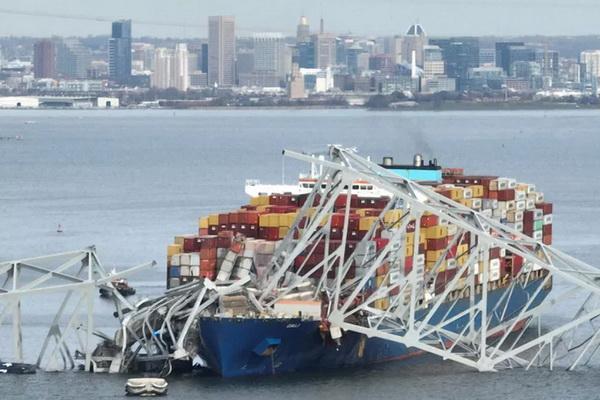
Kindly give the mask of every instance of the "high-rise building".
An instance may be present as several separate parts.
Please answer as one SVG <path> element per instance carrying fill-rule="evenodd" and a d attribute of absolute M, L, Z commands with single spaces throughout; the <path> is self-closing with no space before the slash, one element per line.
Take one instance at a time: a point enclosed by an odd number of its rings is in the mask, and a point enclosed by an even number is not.
<path fill-rule="evenodd" d="M 187 46 L 184 42 L 179 44 L 177 44 L 173 55 L 171 71 L 171 87 L 173 87 L 180 91 L 187 91 L 190 85 L 189 78 L 189 67 Z"/>
<path fill-rule="evenodd" d="M 132 66 L 133 62 L 137 62 L 141 63 L 143 70 L 153 70 L 153 64 L 154 52 L 155 48 L 153 44 L 139 42 L 135 43 L 132 43 Z"/>
<path fill-rule="evenodd" d="M 307 17 L 303 16 L 302 16 L 299 23 L 297 27 L 297 32 L 296 41 L 297 43 L 301 43 L 310 41 L 310 28 Z"/>
<path fill-rule="evenodd" d="M 235 55 L 236 49 L 235 26 L 235 18 L 232 16 L 210 16 L 209 21 L 208 66 L 208 84 L 211 86 L 215 85 L 228 87 L 235 85 Z"/>
<path fill-rule="evenodd" d="M 523 45 L 525 46 L 510 46 L 507 53 L 508 55 L 508 61 L 506 59 L 508 66 L 507 76 L 514 76 L 514 64 L 519 61 L 532 62 L 536 62 L 536 49 L 532 47 Z"/>
<path fill-rule="evenodd" d="M 443 55 L 442 50 L 439 46 L 435 45 L 426 45 L 423 49 L 423 72 L 425 77 L 431 77 L 445 74 L 445 67 Z"/>
<path fill-rule="evenodd" d="M 493 48 L 480 48 L 479 51 L 479 66 L 484 67 L 495 67 L 496 65 L 496 50 Z"/>
<path fill-rule="evenodd" d="M 298 43 L 296 47 L 297 57 L 297 62 L 300 68 L 316 68 L 315 57 L 315 43 L 312 41 L 308 42 L 302 42 Z"/>
<path fill-rule="evenodd" d="M 171 87 L 171 67 L 172 55 L 170 50 L 166 48 L 157 48 L 155 49 L 153 65 L 154 63 L 154 70 L 151 77 L 151 86 L 155 88 L 162 89 L 166 89 Z"/>
<path fill-rule="evenodd" d="M 390 37 L 386 37 L 384 43 L 384 52 L 392 56 L 394 63 L 398 64 L 402 63 L 402 37 L 398 35 Z"/>
<path fill-rule="evenodd" d="M 51 78 L 55 77 L 56 71 L 56 56 L 54 43 L 51 40 L 45 39 L 39 41 L 34 44 L 34 76 L 36 79 L 43 78 Z"/>
<path fill-rule="evenodd" d="M 474 37 L 452 37 L 454 38 L 434 39 L 430 40 L 430 44 L 436 45 L 440 47 L 442 51 L 442 55 L 445 62 L 445 74 L 450 78 L 454 78 L 458 89 L 463 90 L 467 89 L 468 73 L 469 69 L 480 67 L 479 48 L 479 39 Z"/>
<path fill-rule="evenodd" d="M 312 36 L 312 41 L 314 45 L 314 53 L 315 67 L 323 69 L 331 66 L 335 64 L 336 60 L 336 35 L 329 33 L 319 33 Z"/>
<path fill-rule="evenodd" d="M 406 34 L 402 39 L 402 63 L 411 63 L 413 51 L 415 52 L 416 64 L 419 66 L 423 66 L 423 47 L 428 44 L 428 39 L 425 31 L 420 24 L 414 24 L 409 27 Z"/>
<path fill-rule="evenodd" d="M 495 51 L 496 55 L 495 58 L 496 66 L 501 68 L 504 70 L 505 74 L 510 75 L 510 66 L 511 62 L 509 53 L 512 46 L 524 46 L 524 42 L 495 42 Z"/>
<path fill-rule="evenodd" d="M 205 73 L 208 73 L 208 43 L 203 43 L 201 46 L 201 61 L 200 70 Z"/>
<path fill-rule="evenodd" d="M 72 38 L 67 38 L 56 44 L 56 71 L 61 77 L 71 79 L 87 79 L 87 71 L 90 64 L 90 51 L 79 40 Z"/>
<path fill-rule="evenodd" d="M 255 33 L 253 37 L 254 49 L 254 72 L 270 74 L 280 79 L 284 78 L 287 72 L 284 68 L 284 56 L 285 46 L 283 34 L 279 33 Z"/>
<path fill-rule="evenodd" d="M 559 52 L 554 50 L 540 49 L 535 49 L 535 60 L 540 66 L 541 70 L 541 74 L 545 77 L 552 78 L 553 81 L 558 81 L 560 73 L 559 56 Z"/>
<path fill-rule="evenodd" d="M 111 81 L 121 84 L 126 84 L 131 80 L 132 58 L 131 49 L 132 51 L 131 20 L 120 20 L 112 23 L 112 34 L 109 40 L 109 76 Z"/>
<path fill-rule="evenodd" d="M 588 82 L 592 82 L 600 80 L 600 50 L 587 50 L 580 53 L 580 62 L 583 72 L 583 78 Z"/>
<path fill-rule="evenodd" d="M 304 77 L 300 71 L 298 64 L 294 63 L 293 62 L 289 85 L 289 98 L 294 99 L 305 98 L 306 94 L 304 81 Z"/>
<path fill-rule="evenodd" d="M 369 70 L 376 71 L 380 71 L 381 73 L 390 75 L 393 74 L 396 66 L 392 56 L 388 54 L 376 54 L 378 55 L 373 55 L 369 57 Z"/>

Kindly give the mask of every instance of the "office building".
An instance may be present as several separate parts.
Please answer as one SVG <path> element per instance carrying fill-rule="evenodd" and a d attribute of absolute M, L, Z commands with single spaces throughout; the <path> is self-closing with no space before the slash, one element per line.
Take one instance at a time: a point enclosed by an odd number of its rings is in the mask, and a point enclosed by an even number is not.
<path fill-rule="evenodd" d="M 112 23 L 112 34 L 109 40 L 109 76 L 111 81 L 121 84 L 127 84 L 131 78 L 132 62 L 132 47 L 131 24 L 131 20 L 120 20 Z"/>
<path fill-rule="evenodd" d="M 148 43 L 137 42 L 132 44 L 132 67 L 135 61 L 138 65 L 141 63 L 141 70 L 153 70 L 153 64 L 155 46 Z"/>
<path fill-rule="evenodd" d="M 369 70 L 375 71 L 379 71 L 384 74 L 390 75 L 394 73 L 396 65 L 393 59 L 392 55 L 386 54 L 376 54 L 378 55 L 373 55 L 369 57 Z"/>
<path fill-rule="evenodd" d="M 56 68 L 57 74 L 66 79 L 87 79 L 87 71 L 90 64 L 90 52 L 79 40 L 72 38 L 64 39 L 56 44 Z"/>
<path fill-rule="evenodd" d="M 229 87 L 235 85 L 235 62 L 236 56 L 235 19 L 233 16 L 211 16 L 209 19 L 208 56 L 208 84 L 211 86 Z"/>
<path fill-rule="evenodd" d="M 316 65 L 315 60 L 315 44 L 312 40 L 308 42 L 301 42 L 297 44 L 296 49 L 297 56 L 296 61 L 298 63 L 300 68 L 315 68 Z"/>
<path fill-rule="evenodd" d="M 597 81 L 600 77 L 600 50 L 587 50 L 580 53 L 580 62 L 582 70 L 582 74 L 585 82 L 590 82 Z"/>
<path fill-rule="evenodd" d="M 406 34 L 402 39 L 402 62 L 409 64 L 412 62 L 412 57 L 413 51 L 415 52 L 416 62 L 417 66 L 423 67 L 423 47 L 428 44 L 428 39 L 426 33 L 420 24 L 416 24 L 410 26 Z"/>
<path fill-rule="evenodd" d="M 302 16 L 298 25 L 297 28 L 296 42 L 298 43 L 309 42 L 310 40 L 310 29 L 307 17 L 303 16 Z"/>
<path fill-rule="evenodd" d="M 166 48 L 156 48 L 155 51 L 153 65 L 154 63 L 154 69 L 153 73 L 151 77 L 151 86 L 158 89 L 166 89 L 171 87 L 171 67 L 172 55 L 170 50 Z"/>
<path fill-rule="evenodd" d="M 425 77 L 432 77 L 438 75 L 445 75 L 445 67 L 443 55 L 442 50 L 439 46 L 435 45 L 425 45 L 423 51 L 423 72 Z"/>
<path fill-rule="evenodd" d="M 34 44 L 34 55 L 33 59 L 34 69 L 34 76 L 36 79 L 47 78 L 54 78 L 56 73 L 56 56 L 54 43 L 50 40 L 45 39 L 39 41 Z"/>
<path fill-rule="evenodd" d="M 283 33 L 257 33 L 253 35 L 254 53 L 254 72 L 273 75 L 276 79 L 284 79 L 288 72 L 285 68 L 285 46 Z"/>
<path fill-rule="evenodd" d="M 180 91 L 187 91 L 190 85 L 189 78 L 189 65 L 187 44 L 181 43 L 176 45 L 172 60 L 171 75 L 171 82 L 170 86 L 175 88 Z"/>
<path fill-rule="evenodd" d="M 335 35 L 330 33 L 319 33 L 312 36 L 312 40 L 314 47 L 314 58 L 315 68 L 323 69 L 335 65 L 336 61 L 336 46 L 337 44 Z"/>
<path fill-rule="evenodd" d="M 524 46 L 524 42 L 496 42 L 495 45 L 495 54 L 496 52 L 495 60 L 496 66 L 502 68 L 506 75 L 510 75 L 510 66 L 511 62 L 509 53 L 512 46 Z"/>
<path fill-rule="evenodd" d="M 494 48 L 480 48 L 479 51 L 479 67 L 495 67 L 496 65 L 496 52 Z"/>
<path fill-rule="evenodd" d="M 445 62 L 445 73 L 448 77 L 456 80 L 457 89 L 462 90 L 468 89 L 467 85 L 468 75 L 468 69 L 473 68 L 480 67 L 480 55 L 479 42 L 478 38 L 468 37 L 451 37 L 453 38 L 435 39 L 430 40 L 430 44 L 438 45 L 442 51 L 443 58 Z"/>

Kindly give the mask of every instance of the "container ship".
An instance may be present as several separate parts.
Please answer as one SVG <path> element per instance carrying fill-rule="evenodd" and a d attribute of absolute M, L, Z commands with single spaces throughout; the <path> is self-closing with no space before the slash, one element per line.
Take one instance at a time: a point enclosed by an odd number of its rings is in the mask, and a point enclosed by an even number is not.
<path fill-rule="evenodd" d="M 352 332 L 333 335 L 326 317 L 331 300 L 321 286 L 324 280 L 335 281 L 337 272 L 316 270 L 309 281 L 287 292 L 266 309 L 256 306 L 258 294 L 267 282 L 273 260 L 278 257 L 278 248 L 284 240 L 296 240 L 307 224 L 297 216 L 312 192 L 326 189 L 318 186 L 323 170 L 313 165 L 309 174 L 301 175 L 297 185 L 264 185 L 257 181 L 248 181 L 245 188 L 250 200 L 238 209 L 199 217 L 198 233 L 177 236 L 167 249 L 167 286 L 172 289 L 196 280 L 208 280 L 218 283 L 245 279 L 249 281 L 243 293 L 222 298 L 197 319 L 196 353 L 205 361 L 207 368 L 224 377 L 249 376 L 364 365 L 415 356 L 422 352 L 399 343 Z M 417 294 L 423 315 L 432 300 L 442 293 L 471 255 L 473 244 L 469 233 L 457 235 L 457 226 L 427 212 L 405 224 L 397 224 L 408 213 L 401 203 L 390 206 L 390 194 L 366 181 L 354 181 L 339 194 L 332 209 L 319 224 L 327 228 L 328 242 L 320 242 L 297 256 L 282 281 L 318 266 L 332 249 L 344 246 L 343 254 L 354 256 L 354 260 L 375 260 L 380 250 L 399 232 L 404 241 L 397 259 L 382 262 L 359 295 L 365 296 L 415 271 L 422 277 L 436 267 L 434 278 L 423 280 L 421 289 Z M 442 168 L 435 160 L 425 163 L 421 156 L 416 156 L 412 164 L 396 165 L 391 157 L 385 157 L 380 166 L 393 173 L 429 187 L 437 193 L 506 225 L 544 244 L 552 243 L 552 205 L 534 185 L 498 176 L 467 175 L 461 168 Z M 487 303 L 490 311 L 499 304 L 505 312 L 491 317 L 490 328 L 509 320 L 525 307 L 536 308 L 553 288 L 551 281 L 543 282 L 547 271 L 504 249 L 491 247 L 489 251 Z M 449 331 L 458 333 L 464 330 L 468 319 L 458 315 L 470 306 L 469 282 L 462 276 L 450 297 L 453 301 L 442 304 L 429 322 L 434 324 L 444 318 L 452 321 L 444 327 Z M 365 273 L 365 262 L 353 261 L 343 280 L 359 278 Z M 374 300 L 373 309 L 386 310 L 390 307 L 390 297 Z M 475 285 L 477 300 L 481 295 L 482 274 L 480 270 Z M 510 284 L 512 280 L 523 279 L 523 271 L 527 271 L 527 279 L 517 286 Z M 520 330 L 526 321 L 518 321 L 512 329 Z M 398 295 L 400 288 L 395 288 L 389 295 Z"/>

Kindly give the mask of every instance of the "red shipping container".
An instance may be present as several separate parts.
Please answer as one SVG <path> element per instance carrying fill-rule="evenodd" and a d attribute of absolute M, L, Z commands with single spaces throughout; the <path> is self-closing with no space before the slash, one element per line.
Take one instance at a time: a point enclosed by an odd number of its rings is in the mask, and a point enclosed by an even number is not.
<path fill-rule="evenodd" d="M 217 244 L 218 236 L 214 235 L 205 235 L 201 236 L 197 239 L 199 248 L 216 248 Z"/>
<path fill-rule="evenodd" d="M 227 213 L 221 213 L 223 214 L 219 214 L 219 219 L 218 217 L 219 225 L 225 225 L 229 224 L 229 214 Z"/>
<path fill-rule="evenodd" d="M 200 271 L 203 272 L 212 272 L 216 271 L 216 266 L 217 266 L 216 262 L 216 258 L 212 258 L 214 259 L 201 259 L 200 262 Z"/>
<path fill-rule="evenodd" d="M 212 247 L 214 248 L 204 248 L 200 249 L 200 259 L 211 260 L 216 259 L 217 257 L 217 251 L 216 247 Z"/>
<path fill-rule="evenodd" d="M 208 235 L 209 233 L 209 228 L 199 228 L 198 233 L 200 236 L 204 235 Z"/>
<path fill-rule="evenodd" d="M 422 228 L 426 228 L 438 225 L 439 223 L 439 217 L 435 215 L 423 215 L 420 220 L 421 222 L 421 226 Z"/>
<path fill-rule="evenodd" d="M 542 229 L 543 233 L 544 236 L 548 236 L 547 235 L 551 236 L 552 234 L 552 224 L 547 224 L 549 225 L 543 225 Z"/>
<path fill-rule="evenodd" d="M 389 243 L 389 239 L 381 238 L 377 238 L 376 240 L 375 238 L 376 246 L 376 250 L 379 251 L 380 251 Z"/>
<path fill-rule="evenodd" d="M 255 238 L 258 237 L 258 225 L 252 224 L 251 225 L 247 225 L 247 232 L 246 236 L 251 238 Z"/>
<path fill-rule="evenodd" d="M 269 196 L 269 205 L 278 205 L 278 200 L 279 202 L 278 196 L 277 194 L 273 194 Z"/>
<path fill-rule="evenodd" d="M 236 224 L 240 223 L 239 216 L 238 212 L 230 212 L 228 215 L 228 223 L 231 224 Z"/>
<path fill-rule="evenodd" d="M 497 247 L 491 247 L 489 251 L 489 258 L 492 259 L 499 259 L 501 256 L 501 249 Z"/>
<path fill-rule="evenodd" d="M 219 226 L 217 225 L 210 225 L 208 229 L 208 233 L 212 235 L 217 234 L 219 231 Z"/>
<path fill-rule="evenodd" d="M 219 231 L 228 230 L 230 230 L 229 225 L 230 224 L 222 224 L 220 225 L 219 226 Z"/>
<path fill-rule="evenodd" d="M 345 215 L 341 213 L 333 213 L 331 216 L 331 226 L 334 228 L 341 228 L 345 225 L 344 224 Z"/>
<path fill-rule="evenodd" d="M 246 214 L 246 223 L 250 224 L 251 225 L 258 225 L 260 213 L 257 211 L 248 211 Z"/>
<path fill-rule="evenodd" d="M 484 198 L 493 199 L 498 199 L 499 196 L 498 191 L 489 190 L 488 189 L 486 194 L 486 189 L 484 189 Z"/>
<path fill-rule="evenodd" d="M 515 190 L 513 189 L 504 189 L 502 190 L 498 190 L 497 193 L 497 197 L 498 201 L 511 201 L 515 199 Z"/>
<path fill-rule="evenodd" d="M 256 211 L 257 207 L 257 206 L 246 204 L 248 205 L 243 205 L 241 208 L 247 211 Z"/>
<path fill-rule="evenodd" d="M 552 235 L 544 235 L 542 239 L 543 244 L 547 245 L 551 245 L 552 243 Z"/>
<path fill-rule="evenodd" d="M 301 207 L 303 206 L 306 201 L 307 197 L 308 199 L 308 194 L 302 194 L 297 196 L 298 206 Z"/>
<path fill-rule="evenodd" d="M 212 281 L 213 281 L 216 279 L 217 273 L 216 271 L 200 271 L 200 275 L 202 278 L 206 278 Z"/>
<path fill-rule="evenodd" d="M 330 233 L 329 235 L 331 239 L 337 240 L 341 240 L 343 236 L 343 230 L 339 228 L 331 228 Z"/>
<path fill-rule="evenodd" d="M 339 208 L 344 208 L 346 205 L 347 199 L 347 195 L 345 194 L 340 194 L 336 199 L 334 205 Z M 358 195 L 351 195 L 350 201 L 350 205 L 351 207 L 354 199 L 354 203 L 356 203 Z"/>
<path fill-rule="evenodd" d="M 523 212 L 523 222 L 524 224 L 527 223 L 533 224 L 534 218 L 534 211 L 530 210 L 528 210 Z"/>
<path fill-rule="evenodd" d="M 412 271 L 413 265 L 413 257 L 411 256 L 409 257 L 405 257 L 405 275 L 407 275 Z"/>
<path fill-rule="evenodd" d="M 183 248 L 183 252 L 188 253 L 192 252 L 196 252 L 199 248 L 199 247 L 197 242 L 198 238 L 197 236 L 192 236 L 190 237 L 185 237 L 184 239 Z"/>
<path fill-rule="evenodd" d="M 259 234 L 258 236 L 259 238 L 271 241 L 275 241 L 279 239 L 279 228 L 277 227 L 260 227 L 259 230 Z"/>
<path fill-rule="evenodd" d="M 538 203 L 536 204 L 536 208 L 542 209 L 544 215 L 552 214 L 553 212 L 553 205 L 552 203 L 544 202 L 542 203 Z"/>
<path fill-rule="evenodd" d="M 384 276 L 389 272 L 390 268 L 389 263 L 385 262 L 382 265 L 377 268 L 376 273 L 377 276 Z"/>
<path fill-rule="evenodd" d="M 434 239 L 427 239 L 427 250 L 441 250 L 445 249 L 448 245 L 448 237 L 442 237 L 444 238 Z"/>

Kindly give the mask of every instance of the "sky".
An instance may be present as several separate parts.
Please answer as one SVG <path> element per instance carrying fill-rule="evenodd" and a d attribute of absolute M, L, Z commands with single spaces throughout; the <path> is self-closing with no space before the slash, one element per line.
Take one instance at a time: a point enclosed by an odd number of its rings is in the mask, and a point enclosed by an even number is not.
<path fill-rule="evenodd" d="M 80 36 L 109 34 L 111 20 L 122 18 L 133 19 L 133 37 L 147 36 L 170 37 L 207 37 L 207 16 L 212 15 L 235 15 L 238 37 L 261 31 L 277 31 L 293 35 L 300 15 L 307 15 L 313 31 L 318 29 L 319 18 L 324 17 L 326 31 L 378 36 L 404 33 L 410 24 L 420 22 L 430 36 L 469 35 L 487 35 L 510 36 L 539 34 L 544 35 L 575 35 L 600 34 L 600 0 L 211 0 L 0 0 L 0 36 Z"/>

